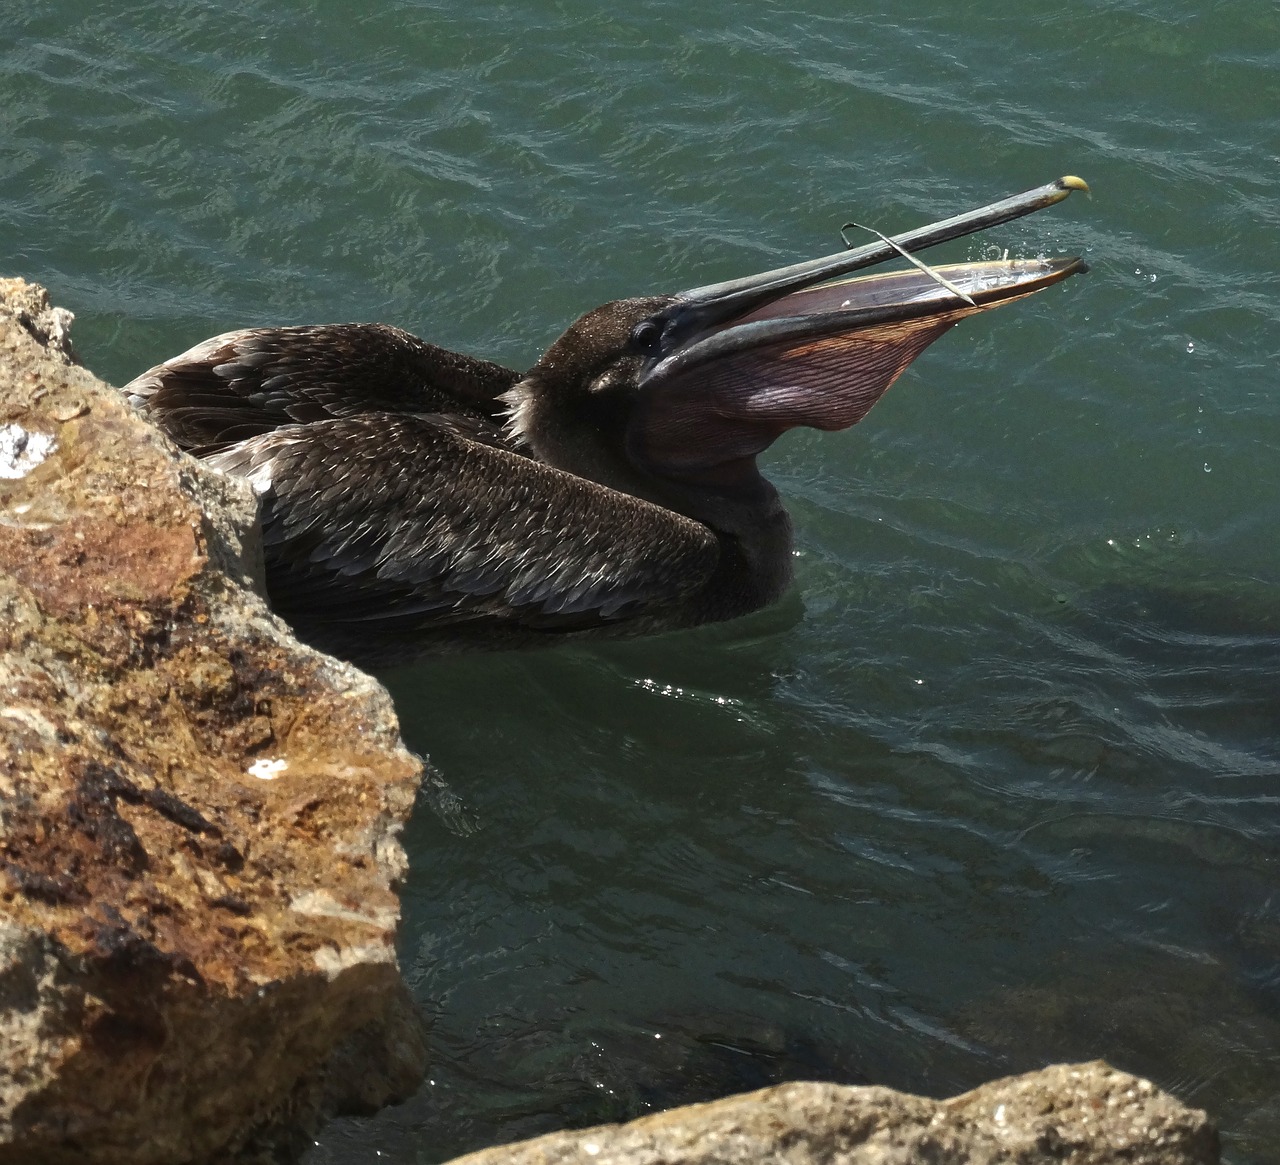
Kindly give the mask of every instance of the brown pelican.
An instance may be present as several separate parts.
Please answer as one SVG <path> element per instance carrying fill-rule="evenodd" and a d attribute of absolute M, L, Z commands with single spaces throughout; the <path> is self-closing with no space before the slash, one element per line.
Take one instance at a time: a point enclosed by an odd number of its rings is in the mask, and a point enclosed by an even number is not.
<path fill-rule="evenodd" d="M 220 470 L 249 481 L 260 496 L 267 590 L 272 605 L 309 643 L 364 664 L 391 664 L 440 650 L 528 646 L 584 636 L 644 634 L 737 617 L 778 600 L 791 581 L 792 525 L 775 489 L 758 471 L 755 458 L 790 427 L 842 430 L 860 420 L 919 352 L 959 320 L 1047 287 L 1085 268 L 1081 259 L 1011 260 L 928 267 L 848 279 L 852 272 L 1017 218 L 1060 201 L 1085 183 L 1069 177 L 956 217 L 835 255 L 681 293 L 615 301 L 589 311 L 566 330 L 526 374 L 442 349 L 386 324 L 359 324 L 253 329 L 219 335 L 140 375 L 124 391 L 181 446 Z"/>

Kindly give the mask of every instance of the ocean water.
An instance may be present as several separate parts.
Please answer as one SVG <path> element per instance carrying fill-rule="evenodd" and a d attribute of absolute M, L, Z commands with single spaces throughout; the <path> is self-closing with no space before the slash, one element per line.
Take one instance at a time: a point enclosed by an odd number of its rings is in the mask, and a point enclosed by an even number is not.
<path fill-rule="evenodd" d="M 206 336 L 237 326 L 380 318 L 443 344 L 524 367 L 581 311 L 613 297 L 681 288 L 839 249 L 839 225 L 853 218 L 891 233 L 1074 172 L 1094 189 L 1048 212 L 950 247 L 938 259 L 1082 253 L 1091 273 L 958 328 L 927 352 L 861 425 L 846 434 L 790 433 L 763 459 L 796 520 L 798 586 L 780 606 L 739 623 L 645 641 L 434 661 L 387 675 L 409 741 L 440 770 L 409 828 L 401 961 L 434 1033 L 430 1079 L 405 1106 L 328 1127 L 306 1158 L 311 1165 L 434 1162 L 485 1144 L 795 1078 L 872 1082 L 939 1096 L 1055 1060 L 1103 1057 L 1216 1114 L 1232 1165 L 1280 1162 L 1280 390 L 1280 9 L 1265 0 L 921 3 L 896 9 L 853 3 L 504 3 L 28 0 L 0 27 L 0 269 L 41 282 L 78 316 L 74 334 L 86 364 L 117 384 Z"/>

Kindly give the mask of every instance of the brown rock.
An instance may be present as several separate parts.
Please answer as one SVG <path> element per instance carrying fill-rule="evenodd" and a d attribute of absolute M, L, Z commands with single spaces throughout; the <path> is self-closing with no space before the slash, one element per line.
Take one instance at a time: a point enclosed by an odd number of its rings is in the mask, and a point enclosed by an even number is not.
<path fill-rule="evenodd" d="M 412 805 L 421 765 L 403 748 L 388 695 L 372 678 L 298 644 L 253 590 L 253 500 L 241 486 L 209 473 L 133 415 L 116 392 L 70 361 L 66 313 L 50 307 L 42 288 L 0 279 L 0 1162 L 180 1162 L 211 1160 L 270 1128 L 305 1128 L 326 1106 L 373 1107 L 412 1089 L 424 1063 L 423 1043 L 409 1012 L 393 949 L 399 905 L 391 887 L 405 869 L 397 834 Z"/>
<path fill-rule="evenodd" d="M 1185 1107 L 1150 1083 L 1097 1062 L 1059 1066 L 992 1082 L 951 1100 L 937 1101 L 880 1088 L 798 1082 L 654 1115 L 625 1124 L 550 1135 L 457 1158 L 451 1165 L 702 1165 L 757 1165 L 768 1161 L 793 1165 L 1123 1165 L 1215 1165 L 1219 1160 L 1218 1137 L 1204 1113 Z"/>

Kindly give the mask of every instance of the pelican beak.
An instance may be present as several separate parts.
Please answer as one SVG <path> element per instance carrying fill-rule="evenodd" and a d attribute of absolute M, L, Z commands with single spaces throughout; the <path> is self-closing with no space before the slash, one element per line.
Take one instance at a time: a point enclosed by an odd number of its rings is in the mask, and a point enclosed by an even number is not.
<path fill-rule="evenodd" d="M 897 377 L 931 343 L 962 318 L 1032 294 L 1087 268 L 1081 258 L 1021 259 L 968 263 L 851 277 L 853 272 L 1033 213 L 1088 187 L 1080 178 L 1068 177 L 970 212 L 860 248 L 680 294 L 654 319 L 662 328 L 662 342 L 638 380 L 645 404 L 630 437 L 633 455 L 668 472 L 695 471 L 708 464 L 760 452 L 786 429 L 800 425 L 829 430 L 843 429 L 861 420 Z"/>
<path fill-rule="evenodd" d="M 913 253 L 1020 218 L 1063 201 L 1074 191 L 1088 192 L 1088 185 L 1077 176 L 1066 176 L 1053 182 L 976 209 L 875 243 L 734 280 L 698 287 L 679 294 L 671 310 L 674 332 L 702 330 L 747 314 L 754 308 L 801 289 L 845 276 L 895 258 L 902 251 Z M 685 337 L 672 336 L 678 342 Z"/>

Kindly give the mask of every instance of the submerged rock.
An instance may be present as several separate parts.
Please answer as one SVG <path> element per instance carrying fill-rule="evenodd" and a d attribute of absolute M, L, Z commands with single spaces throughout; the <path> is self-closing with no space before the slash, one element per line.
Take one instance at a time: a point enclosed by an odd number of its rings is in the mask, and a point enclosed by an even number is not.
<path fill-rule="evenodd" d="M 1186 1107 L 1150 1083 L 1096 1062 L 1055 1066 L 1021 1076 L 997 1080 L 950 1100 L 936 1101 L 883 1088 L 811 1083 L 790 1083 L 723 1100 L 676 1109 L 631 1122 L 551 1135 L 458 1157 L 450 1165 L 648 1165 L 751 1165 L 774 1161 L 797 1165 L 1068 1165 L 1215 1165 L 1220 1160 L 1217 1134 L 1204 1113 Z"/>
<path fill-rule="evenodd" d="M 325 1110 L 369 1109 L 413 1091 L 426 1053 L 395 961 L 396 883 L 406 866 L 397 835 L 411 808 L 421 764 L 403 748 L 388 694 L 363 673 L 298 644 L 254 590 L 253 501 L 246 488 L 204 470 L 135 416 L 115 391 L 76 365 L 65 335 L 71 318 L 21 280 L 0 280 L 0 1162 L 202 1162 L 301 1133 Z"/>

